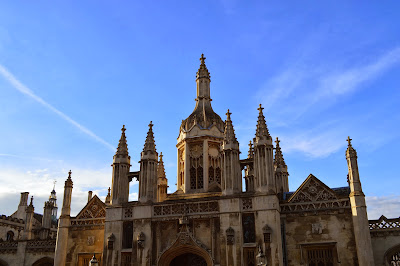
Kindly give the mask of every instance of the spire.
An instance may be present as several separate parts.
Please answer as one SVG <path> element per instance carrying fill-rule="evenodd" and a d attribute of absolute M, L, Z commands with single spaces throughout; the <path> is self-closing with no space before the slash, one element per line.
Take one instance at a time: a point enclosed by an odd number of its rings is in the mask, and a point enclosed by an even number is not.
<path fill-rule="evenodd" d="M 205 64 L 205 61 L 206 57 L 204 57 L 204 54 L 202 54 L 200 60 L 201 63 L 196 76 L 196 79 L 205 78 L 211 79 L 210 78 L 210 74 Z"/>
<path fill-rule="evenodd" d="M 251 158 L 253 158 L 254 154 L 254 150 L 253 145 L 251 140 L 250 140 L 248 145 L 249 147 L 248 156 L 249 160 Z"/>
<path fill-rule="evenodd" d="M 264 109 L 260 103 L 258 110 L 259 110 L 259 114 L 257 123 L 256 134 L 256 141 L 254 142 L 258 142 L 260 140 L 264 140 L 271 139 L 271 137 L 268 130 L 263 113 L 263 109 Z"/>
<path fill-rule="evenodd" d="M 149 151 L 154 152 L 156 152 L 154 136 L 154 134 L 152 129 L 153 125 L 151 120 L 149 126 L 149 131 L 148 131 L 144 146 L 143 152 Z"/>
<path fill-rule="evenodd" d="M 105 199 L 105 203 L 108 204 L 110 203 L 111 197 L 111 189 L 109 186 L 108 191 L 108 193 Z"/>
<path fill-rule="evenodd" d="M 230 113 L 229 108 L 226 114 L 227 116 L 227 118 L 225 124 L 224 139 L 224 143 L 229 144 L 227 143 L 237 144 L 238 142 L 236 138 L 233 126 L 230 115 L 233 113 Z"/>
<path fill-rule="evenodd" d="M 117 156 L 125 157 L 129 156 L 125 132 L 126 130 L 125 126 L 124 124 L 121 130 L 122 131 L 120 140 L 119 141 L 118 147 L 116 153 Z"/>
<path fill-rule="evenodd" d="M 166 178 L 165 169 L 163 159 L 163 155 L 161 151 L 159 158 L 160 156 L 157 169 L 157 174 L 158 178 Z"/>
<path fill-rule="evenodd" d="M 276 141 L 276 149 L 275 154 L 274 163 L 277 168 L 284 167 L 286 166 L 286 164 L 284 160 L 282 152 L 279 143 L 280 141 L 277 136 L 275 143 Z"/>

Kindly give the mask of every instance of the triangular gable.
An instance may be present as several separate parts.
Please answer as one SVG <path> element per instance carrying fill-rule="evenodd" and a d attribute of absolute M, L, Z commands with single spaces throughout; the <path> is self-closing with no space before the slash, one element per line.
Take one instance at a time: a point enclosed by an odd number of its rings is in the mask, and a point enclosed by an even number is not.
<path fill-rule="evenodd" d="M 105 203 L 100 200 L 97 196 L 98 195 L 94 195 L 89 201 L 86 205 L 79 213 L 76 217 L 76 219 L 81 219 L 100 218 L 105 218 L 105 207 L 106 207 Z"/>
<path fill-rule="evenodd" d="M 307 178 L 297 190 L 294 194 L 292 194 L 288 201 L 289 203 L 308 202 L 314 202 L 332 200 L 337 200 L 338 198 L 335 192 L 316 177 L 310 174 Z"/>

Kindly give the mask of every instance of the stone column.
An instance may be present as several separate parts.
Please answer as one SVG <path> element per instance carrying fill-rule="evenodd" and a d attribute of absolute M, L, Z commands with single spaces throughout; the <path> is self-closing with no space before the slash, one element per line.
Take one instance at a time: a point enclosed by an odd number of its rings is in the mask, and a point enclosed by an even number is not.
<path fill-rule="evenodd" d="M 67 249 L 68 239 L 68 235 L 70 223 L 71 198 L 72 194 L 73 183 L 71 177 L 71 171 L 69 171 L 69 175 L 66 181 L 65 180 L 64 193 L 63 204 L 59 221 L 57 233 L 56 247 L 55 252 L 54 265 L 60 266 L 64 266 L 66 262 Z"/>

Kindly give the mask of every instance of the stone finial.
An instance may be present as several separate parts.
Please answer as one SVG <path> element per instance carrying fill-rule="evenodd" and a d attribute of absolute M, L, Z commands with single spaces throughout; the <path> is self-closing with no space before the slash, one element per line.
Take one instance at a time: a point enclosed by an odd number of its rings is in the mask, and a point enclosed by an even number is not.
<path fill-rule="evenodd" d="M 65 182 L 65 187 L 72 187 L 73 184 L 71 176 L 72 175 L 72 171 L 70 170 L 68 173 L 68 177 L 66 181 Z"/>
<path fill-rule="evenodd" d="M 156 152 L 156 147 L 154 138 L 154 134 L 152 129 L 153 125 L 151 120 L 149 126 L 149 131 L 148 131 L 144 146 L 143 151 L 144 152 L 148 151 L 152 152 Z"/>
<path fill-rule="evenodd" d="M 232 114 L 230 112 L 228 108 L 227 114 L 226 112 L 227 118 L 225 122 L 224 141 L 225 144 L 229 144 L 230 143 L 234 144 L 238 144 L 238 142 L 236 138 L 233 126 L 230 115 Z"/>
<path fill-rule="evenodd" d="M 253 145 L 251 140 L 250 140 L 248 145 L 249 147 L 248 156 L 249 160 L 251 158 L 253 158 L 254 154 L 254 150 Z"/>
<path fill-rule="evenodd" d="M 348 156 L 353 157 L 357 157 L 357 153 L 355 149 L 353 147 L 351 143 L 352 139 L 348 136 L 347 140 L 348 144 L 348 147 L 346 151 L 346 157 Z"/>
<path fill-rule="evenodd" d="M 159 160 L 157 168 L 157 174 L 158 178 L 166 178 L 165 169 L 163 160 L 163 156 L 162 151 L 159 156 Z"/>
<path fill-rule="evenodd" d="M 259 110 L 259 114 L 257 123 L 256 134 L 256 141 L 257 143 L 260 139 L 261 140 L 271 139 L 266 123 L 265 118 L 263 114 L 263 109 L 264 109 L 260 103 L 258 110 Z"/>
<path fill-rule="evenodd" d="M 280 141 L 277 136 L 275 143 L 276 141 L 276 145 L 275 154 L 274 163 L 277 168 L 284 167 L 286 167 L 286 163 L 285 163 L 281 149 L 279 144 L 280 142 Z"/>
<path fill-rule="evenodd" d="M 28 212 L 33 212 L 34 211 L 33 200 L 33 196 L 31 196 L 30 204 L 28 206 L 26 210 Z"/>
<path fill-rule="evenodd" d="M 198 71 L 195 79 L 204 78 L 210 79 L 210 74 L 205 64 L 205 61 L 206 57 L 204 57 L 204 54 L 202 54 L 200 60 L 201 63 Z"/>
<path fill-rule="evenodd" d="M 126 137 L 125 133 L 126 129 L 124 124 L 121 130 L 122 131 L 120 140 L 119 141 L 118 147 L 116 153 L 117 156 L 126 157 L 130 156 L 129 155 L 128 150 Z"/>

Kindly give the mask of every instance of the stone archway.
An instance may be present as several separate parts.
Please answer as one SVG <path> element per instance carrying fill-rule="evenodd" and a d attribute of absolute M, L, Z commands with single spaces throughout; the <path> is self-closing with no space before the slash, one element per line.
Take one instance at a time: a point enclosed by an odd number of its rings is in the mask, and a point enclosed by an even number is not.
<path fill-rule="evenodd" d="M 0 266 L 8 266 L 8 264 L 6 262 L 1 259 L 0 260 Z"/>
<path fill-rule="evenodd" d="M 212 260 L 209 254 L 204 250 L 198 247 L 190 245 L 181 245 L 178 247 L 172 248 L 163 253 L 158 262 L 158 266 L 213 266 Z M 177 264 L 179 263 L 186 263 L 184 264 Z"/>
<path fill-rule="evenodd" d="M 202 257 L 192 253 L 186 253 L 176 257 L 171 261 L 169 266 L 207 266 L 207 264 L 206 260 Z"/>
<path fill-rule="evenodd" d="M 54 261 L 53 259 L 48 257 L 43 257 L 45 258 L 42 258 L 38 260 L 34 263 L 33 262 L 32 266 L 52 266 L 54 265 Z"/>
<path fill-rule="evenodd" d="M 399 244 L 387 250 L 384 257 L 385 265 L 393 266 L 397 266 L 400 265 L 400 244 Z"/>

